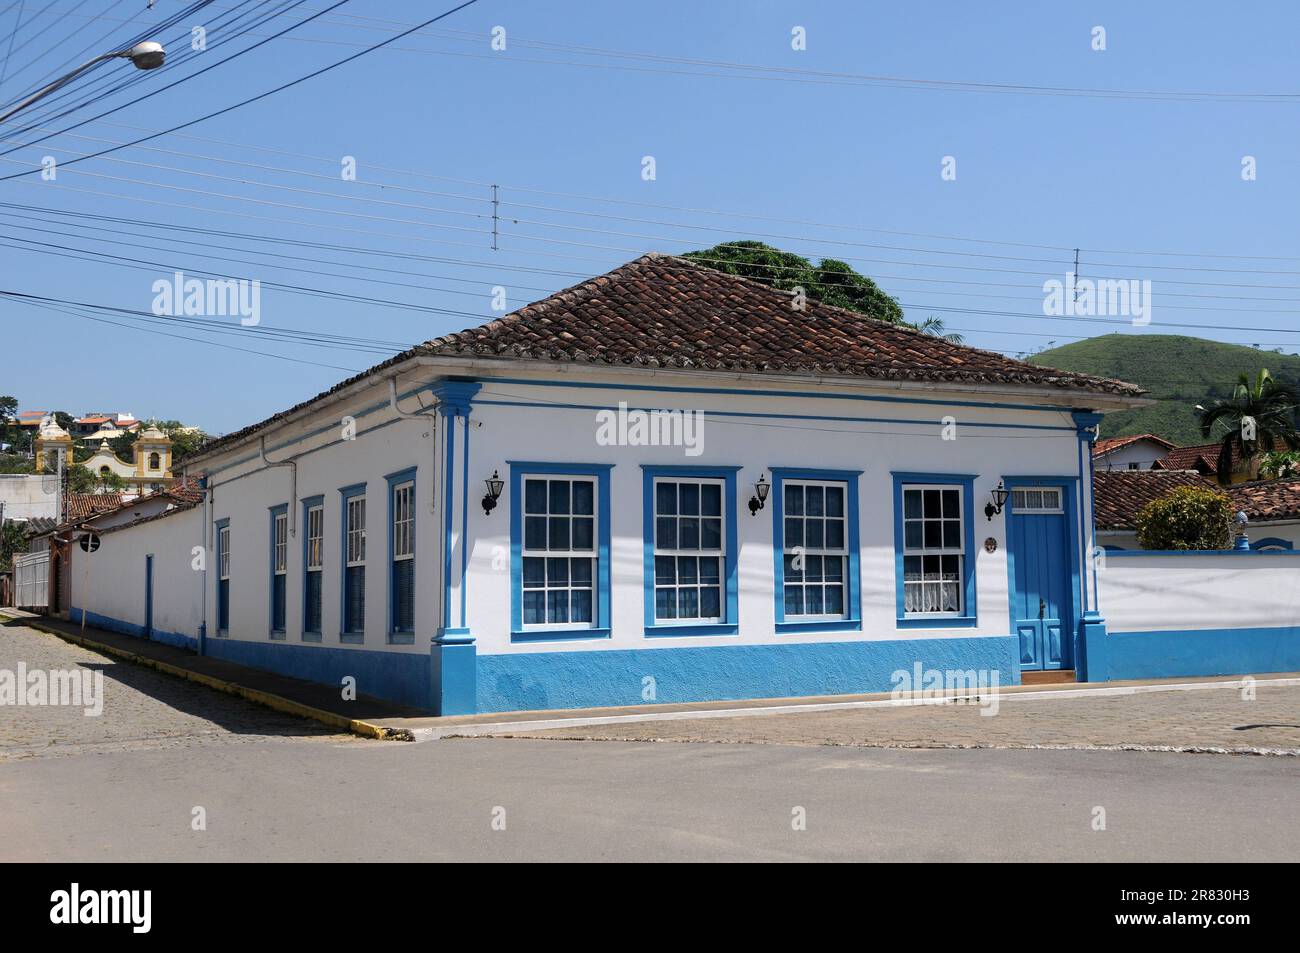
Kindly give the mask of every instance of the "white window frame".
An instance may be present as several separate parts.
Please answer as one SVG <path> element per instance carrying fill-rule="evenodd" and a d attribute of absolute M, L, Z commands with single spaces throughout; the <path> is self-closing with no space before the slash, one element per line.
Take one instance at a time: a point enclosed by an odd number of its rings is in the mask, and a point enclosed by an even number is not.
<path fill-rule="evenodd" d="M 520 487 L 523 494 L 520 533 L 520 578 L 521 624 L 525 631 L 579 631 L 596 628 L 599 624 L 600 520 L 600 479 L 595 475 L 555 473 L 523 473 L 521 477 Z M 567 482 L 570 486 L 570 510 L 572 510 L 572 488 L 574 483 L 589 483 L 592 488 L 592 544 L 590 550 L 572 549 L 574 513 L 554 514 L 555 518 L 568 516 L 570 548 L 566 550 L 528 549 L 527 519 L 544 516 L 547 527 L 547 543 L 549 547 L 550 487 L 551 482 Z M 570 593 L 570 607 L 573 591 L 591 591 L 591 620 L 584 622 L 528 622 L 524 620 L 523 599 L 528 592 L 543 592 L 544 614 L 550 599 L 547 594 L 552 591 L 566 591 Z M 531 558 L 550 559 L 565 559 L 569 561 L 568 585 L 552 587 L 549 582 L 549 566 L 545 566 L 546 573 L 541 587 L 529 585 L 524 574 L 524 560 Z M 527 512 L 527 488 L 529 480 L 545 482 L 547 488 L 546 495 L 547 512 L 543 514 Z M 572 581 L 572 559 L 589 559 L 591 566 L 590 586 L 573 586 Z M 577 514 L 586 519 L 587 514 Z"/>
<path fill-rule="evenodd" d="M 650 504 L 653 531 L 652 572 L 649 597 L 653 600 L 653 616 L 655 626 L 691 625 L 727 622 L 727 571 L 729 554 L 726 549 L 729 514 L 727 510 L 727 481 L 723 478 L 688 475 L 655 476 L 653 482 Z M 659 484 L 688 484 L 717 486 L 719 490 L 721 523 L 718 548 L 660 548 L 658 521 L 660 517 L 657 507 Z M 718 615 L 662 618 L 657 615 L 657 591 L 662 588 L 671 588 L 678 592 L 685 588 L 715 588 L 701 583 L 697 568 L 696 583 L 684 585 L 679 580 L 671 586 L 659 586 L 656 561 L 659 556 L 709 557 L 716 556 L 718 560 L 718 580 L 716 587 L 719 591 Z M 664 514 L 677 520 L 677 536 L 680 543 L 680 488 L 678 494 L 678 514 Z M 696 520 L 706 518 L 701 514 L 696 514 Z M 675 566 L 674 570 L 675 578 L 679 578 Z M 701 601 L 697 599 L 697 608 Z"/>
<path fill-rule="evenodd" d="M 844 620 L 850 615 L 849 566 L 849 487 L 845 480 L 786 479 L 782 481 L 782 493 L 789 486 L 811 486 L 832 487 L 840 489 L 843 495 L 843 512 L 839 518 L 843 524 L 843 547 L 837 551 L 824 546 L 815 550 L 810 549 L 805 545 L 798 547 L 804 556 L 841 557 L 842 574 L 840 580 L 840 587 L 842 591 L 843 611 L 839 613 L 797 614 L 785 613 L 785 621 L 807 622 Z M 788 584 L 784 578 L 784 557 L 795 552 L 788 542 L 785 521 L 792 518 L 807 519 L 807 514 L 791 516 L 782 499 L 782 576 L 781 580 L 783 605 L 785 588 Z M 824 588 L 826 584 L 823 569 L 823 579 L 820 585 Z M 812 518 L 824 520 L 828 518 L 824 515 Z M 794 583 L 793 585 L 805 587 L 806 583 Z"/>
<path fill-rule="evenodd" d="M 219 557 L 218 580 L 229 580 L 230 576 L 230 529 L 227 525 L 218 529 L 218 553 Z"/>
<path fill-rule="evenodd" d="M 395 562 L 414 558 L 415 529 L 414 502 L 414 481 L 406 481 L 393 486 L 391 491 L 393 495 L 392 506 L 393 518 L 391 559 Z"/>
<path fill-rule="evenodd" d="M 287 575 L 287 558 L 288 544 L 287 531 L 288 519 L 287 514 L 275 514 L 274 520 L 273 567 L 273 575 Z"/>
<path fill-rule="evenodd" d="M 323 571 L 324 512 L 324 506 L 317 504 L 309 507 L 307 511 L 307 540 L 306 571 Z"/>
<path fill-rule="evenodd" d="M 1012 512 L 1019 515 L 1059 515 L 1064 513 L 1064 493 L 1061 487 L 1043 486 L 1014 487 L 1011 491 Z M 1027 502 L 1016 502 L 1031 500 L 1030 494 L 1038 494 L 1038 502 L 1033 505 Z M 1048 502 L 1048 495 L 1054 497 L 1054 504 Z"/>
<path fill-rule="evenodd" d="M 912 586 L 924 583 L 924 556 L 954 556 L 958 558 L 958 570 L 955 581 L 957 589 L 958 605 L 956 610 L 930 612 L 904 610 L 905 619 L 950 618 L 962 618 L 967 610 L 966 575 L 972 568 L 966 566 L 966 522 L 970 515 L 966 512 L 965 487 L 961 484 L 933 483 L 911 483 L 902 485 L 901 502 L 904 510 L 901 516 L 903 528 L 904 588 L 904 607 L 906 603 L 908 582 L 906 578 L 906 561 L 909 556 L 922 558 L 922 583 L 912 582 Z M 911 548 L 907 546 L 907 525 L 919 520 L 907 518 L 906 503 L 908 491 L 922 491 L 922 516 L 919 521 L 923 524 L 928 521 L 940 521 L 947 518 L 941 513 L 940 517 L 927 517 L 924 508 L 924 491 L 951 491 L 956 492 L 959 510 L 958 524 L 959 536 L 957 547 L 946 546 Z M 922 534 L 924 544 L 924 524 Z"/>
<path fill-rule="evenodd" d="M 345 562 L 347 567 L 365 566 L 366 560 L 366 495 L 356 495 L 346 499 L 346 516 L 347 522 Z"/>

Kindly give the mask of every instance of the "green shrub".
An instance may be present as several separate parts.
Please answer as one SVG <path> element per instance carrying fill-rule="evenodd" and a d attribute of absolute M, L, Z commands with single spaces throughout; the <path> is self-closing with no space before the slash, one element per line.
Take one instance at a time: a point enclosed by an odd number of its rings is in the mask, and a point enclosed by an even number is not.
<path fill-rule="evenodd" d="M 1150 550 L 1223 550 L 1231 548 L 1234 508 L 1231 499 L 1211 488 L 1181 487 L 1147 504 L 1139 512 L 1137 519 L 1138 538 L 1143 548 Z"/>

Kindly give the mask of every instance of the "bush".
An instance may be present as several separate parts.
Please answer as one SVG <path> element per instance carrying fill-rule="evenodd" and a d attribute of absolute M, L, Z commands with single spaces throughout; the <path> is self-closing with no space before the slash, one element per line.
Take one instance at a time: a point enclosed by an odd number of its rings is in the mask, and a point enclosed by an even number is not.
<path fill-rule="evenodd" d="M 1143 548 L 1150 550 L 1223 550 L 1231 548 L 1234 508 L 1230 499 L 1212 488 L 1180 487 L 1161 498 L 1146 504 L 1138 514 L 1137 523 L 1138 538 Z"/>

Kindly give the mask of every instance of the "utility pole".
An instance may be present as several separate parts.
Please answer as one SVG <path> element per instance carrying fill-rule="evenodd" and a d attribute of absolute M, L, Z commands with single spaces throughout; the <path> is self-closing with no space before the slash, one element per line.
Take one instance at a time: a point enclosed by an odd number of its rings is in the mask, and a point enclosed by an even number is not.
<path fill-rule="evenodd" d="M 1078 287 L 1077 283 L 1079 268 L 1079 248 L 1074 249 L 1074 265 L 1072 281 L 1073 300 L 1077 305 L 1078 299 Z"/>
<path fill-rule="evenodd" d="M 492 184 L 492 250 L 497 252 L 498 248 L 499 197 L 498 185 Z"/>

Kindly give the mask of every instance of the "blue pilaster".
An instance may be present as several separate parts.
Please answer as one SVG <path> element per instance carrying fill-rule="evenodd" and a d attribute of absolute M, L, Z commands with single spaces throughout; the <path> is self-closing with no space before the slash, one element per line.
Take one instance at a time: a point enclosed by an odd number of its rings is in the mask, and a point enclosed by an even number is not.
<path fill-rule="evenodd" d="M 441 471 L 442 491 L 441 602 L 440 623 L 431 643 L 431 708 L 438 715 L 470 714 L 477 711 L 476 674 L 477 663 L 475 640 L 467 624 L 467 599 L 469 484 L 469 418 L 473 398 L 482 385 L 474 380 L 447 378 L 434 383 L 430 388 L 443 421 L 444 449 Z"/>
<path fill-rule="evenodd" d="M 1077 641 L 1076 665 L 1076 680 L 1091 682 L 1107 681 L 1109 677 L 1108 648 L 1106 622 L 1101 613 L 1098 598 L 1098 573 L 1096 555 L 1097 548 L 1095 522 L 1092 445 L 1097 438 L 1097 429 L 1102 419 L 1102 414 L 1079 411 L 1072 414 L 1079 438 L 1080 464 L 1080 540 L 1086 558 L 1083 564 L 1082 581 L 1082 592 L 1084 612 Z"/>

